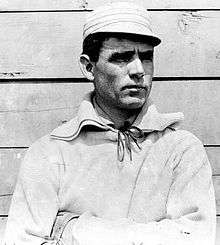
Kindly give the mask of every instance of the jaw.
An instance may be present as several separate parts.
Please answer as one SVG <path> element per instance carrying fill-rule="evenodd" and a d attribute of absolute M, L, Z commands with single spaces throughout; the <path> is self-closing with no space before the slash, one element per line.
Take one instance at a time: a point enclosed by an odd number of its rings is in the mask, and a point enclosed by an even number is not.
<path fill-rule="evenodd" d="M 127 99 L 126 97 L 126 100 L 122 100 L 120 104 L 119 103 L 119 108 L 122 110 L 128 110 L 126 111 L 137 109 L 143 108 L 141 107 L 145 104 L 146 100 L 144 97 L 143 99 L 137 98 L 131 98 Z"/>
<path fill-rule="evenodd" d="M 145 90 L 138 91 L 134 91 L 128 90 L 129 91 L 125 91 L 118 99 L 118 106 L 122 109 L 129 110 L 138 109 L 142 107 L 145 103 L 147 101 L 148 95 L 147 91 Z"/>
<path fill-rule="evenodd" d="M 105 97 L 104 101 L 102 96 L 101 99 L 96 93 L 96 101 L 99 106 L 110 118 L 114 124 L 116 128 L 119 128 L 123 126 L 126 120 L 133 121 L 140 112 L 145 103 L 147 99 L 145 98 L 140 99 L 140 98 L 131 97 L 117 98 L 119 99 L 114 98 L 114 100 L 111 100 L 111 99 L 107 101 Z"/>

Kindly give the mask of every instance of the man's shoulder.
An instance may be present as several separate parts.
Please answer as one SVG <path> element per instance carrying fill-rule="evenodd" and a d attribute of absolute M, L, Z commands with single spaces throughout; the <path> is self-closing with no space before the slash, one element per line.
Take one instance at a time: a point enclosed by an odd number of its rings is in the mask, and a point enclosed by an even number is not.
<path fill-rule="evenodd" d="M 38 154 L 45 155 L 49 155 L 49 151 L 50 153 L 52 149 L 56 149 L 57 147 L 54 141 L 54 140 L 51 139 L 50 133 L 47 134 L 39 138 L 30 145 L 28 149 L 26 154 L 30 154 L 33 155 Z"/>
<path fill-rule="evenodd" d="M 183 129 L 177 129 L 175 130 L 167 128 L 165 131 L 164 135 L 163 140 L 165 140 L 167 144 L 173 144 L 177 145 L 181 144 L 186 146 L 189 145 L 198 144 L 203 146 L 203 144 L 199 138 L 191 132 L 187 130 Z"/>
<path fill-rule="evenodd" d="M 71 135 L 75 133 L 76 129 L 77 120 L 77 116 L 75 116 L 75 117 L 59 126 L 55 128 L 50 132 L 34 141 L 29 148 L 42 148 L 54 146 L 55 148 L 56 142 L 56 135 L 60 134 L 59 135 L 67 138 Z"/>
<path fill-rule="evenodd" d="M 52 130 L 50 134 L 49 135 L 50 139 L 57 139 L 62 138 L 67 140 L 76 134 L 78 130 L 80 125 L 79 125 L 80 123 L 77 116 L 75 116 L 75 117 L 59 126 Z"/>
<path fill-rule="evenodd" d="M 166 133 L 163 138 L 163 145 L 167 150 L 172 158 L 176 160 L 173 162 L 184 162 L 184 166 L 192 167 L 194 169 L 199 169 L 205 162 L 208 163 L 207 155 L 203 144 L 199 138 L 192 133 L 186 130 L 180 129 L 176 130 L 173 130 Z"/>

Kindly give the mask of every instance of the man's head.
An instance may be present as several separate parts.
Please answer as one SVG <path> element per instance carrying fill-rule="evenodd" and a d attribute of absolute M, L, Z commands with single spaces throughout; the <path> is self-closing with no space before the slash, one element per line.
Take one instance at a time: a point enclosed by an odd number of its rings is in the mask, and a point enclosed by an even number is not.
<path fill-rule="evenodd" d="M 160 39 L 151 31 L 148 12 L 142 7 L 132 4 L 123 2 L 111 4 L 94 11 L 90 14 L 84 27 L 84 34 L 83 51 L 80 58 L 81 68 L 85 76 L 94 83 L 96 95 L 97 99 L 102 103 L 108 106 L 115 108 L 128 110 L 141 108 L 146 101 L 150 93 L 153 73 L 153 53 L 154 47 L 160 43 Z"/>

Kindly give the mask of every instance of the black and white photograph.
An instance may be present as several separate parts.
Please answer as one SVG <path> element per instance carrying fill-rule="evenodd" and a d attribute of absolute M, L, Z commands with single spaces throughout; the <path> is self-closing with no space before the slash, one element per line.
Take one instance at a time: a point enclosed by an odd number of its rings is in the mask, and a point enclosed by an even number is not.
<path fill-rule="evenodd" d="M 0 0 L 0 245 L 220 245 L 220 0 L 62 0 Z"/>

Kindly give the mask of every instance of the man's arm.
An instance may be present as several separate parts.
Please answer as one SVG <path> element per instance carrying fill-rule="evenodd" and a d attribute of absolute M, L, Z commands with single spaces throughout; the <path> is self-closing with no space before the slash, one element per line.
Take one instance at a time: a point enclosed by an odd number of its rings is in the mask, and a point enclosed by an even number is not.
<path fill-rule="evenodd" d="M 87 214 L 79 219 L 73 227 L 73 236 L 76 240 L 76 244 L 85 245 L 93 244 L 117 245 L 139 244 L 148 245 L 200 245 L 214 245 L 215 241 L 215 235 L 216 219 L 214 191 L 212 181 L 212 177 L 210 165 L 203 146 L 199 140 L 194 137 L 190 137 L 178 144 L 174 159 L 169 160 L 178 162 L 173 171 L 173 180 L 167 201 L 167 214 L 165 218 L 158 222 L 150 222 L 146 224 L 135 223 L 131 220 L 124 220 L 110 221 L 98 218 Z"/>
<path fill-rule="evenodd" d="M 173 181 L 167 201 L 167 217 L 159 222 L 151 222 L 146 224 L 136 223 L 129 219 L 122 219 L 112 221 L 93 216 L 89 214 L 83 214 L 77 221 L 72 219 L 73 225 L 71 229 L 64 229 L 70 231 L 73 229 L 72 234 L 74 244 L 85 245 L 100 245 L 125 245 L 134 243 L 139 244 L 161 245 L 184 244 L 192 245 L 201 244 L 213 245 L 215 238 L 215 203 L 210 166 L 206 154 L 202 145 L 198 140 L 193 139 L 192 142 L 182 143 L 177 146 L 177 150 L 175 156 L 175 160 L 179 164 L 174 168 Z M 44 154 L 45 150 L 38 143 L 28 151 L 23 162 L 19 176 L 18 182 L 13 199 L 6 231 L 6 245 L 22 244 L 41 244 L 48 240 L 44 238 L 49 236 L 58 211 L 58 199 L 57 195 L 59 188 L 59 174 L 48 164 L 49 160 Z"/>
<path fill-rule="evenodd" d="M 21 166 L 16 187 L 13 196 L 6 228 L 5 239 L 3 244 L 10 245 L 24 245 L 28 244 L 35 245 L 40 245 L 45 241 L 44 237 L 49 237 L 58 211 L 58 199 L 57 195 L 59 187 L 58 173 L 56 172 L 56 168 L 49 164 L 49 160 L 46 155 L 43 148 L 39 142 L 37 142 L 28 150 Z"/>

